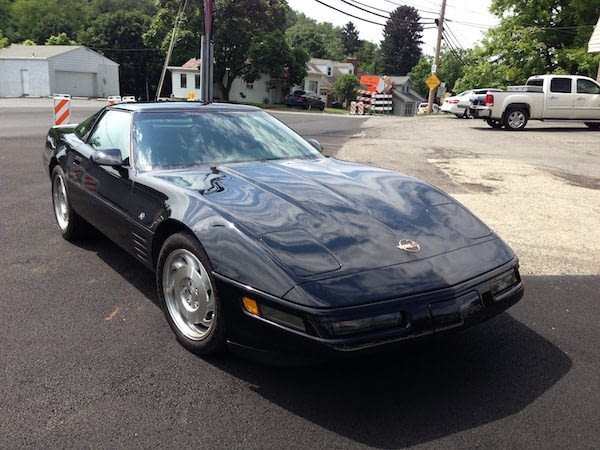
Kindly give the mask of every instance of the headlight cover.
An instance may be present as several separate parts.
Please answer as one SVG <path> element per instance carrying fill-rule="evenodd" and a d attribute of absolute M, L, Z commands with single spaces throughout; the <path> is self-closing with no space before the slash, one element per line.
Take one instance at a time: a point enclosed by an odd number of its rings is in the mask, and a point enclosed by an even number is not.
<path fill-rule="evenodd" d="M 491 293 L 494 298 L 506 291 L 518 283 L 519 279 L 516 269 L 511 269 L 511 271 L 502 275 L 492 282 L 491 287 Z"/>
<path fill-rule="evenodd" d="M 325 322 L 325 325 L 332 334 L 336 336 L 344 336 L 378 330 L 386 328 L 391 328 L 399 326 L 403 324 L 404 320 L 403 316 L 401 312 L 394 312 L 365 318 L 336 321 Z"/>

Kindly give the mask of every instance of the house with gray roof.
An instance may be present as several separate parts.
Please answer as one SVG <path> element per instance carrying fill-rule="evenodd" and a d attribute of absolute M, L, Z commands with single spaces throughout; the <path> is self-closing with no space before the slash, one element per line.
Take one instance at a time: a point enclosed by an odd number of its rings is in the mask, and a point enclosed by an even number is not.
<path fill-rule="evenodd" d="M 416 113 L 419 103 L 428 101 L 411 88 L 411 79 L 407 76 L 389 76 L 393 83 L 392 92 L 393 115 L 413 116 Z"/>
<path fill-rule="evenodd" d="M 294 86 L 290 91 L 299 90 L 311 91 L 318 94 L 324 102 L 329 105 L 332 99 L 332 86 L 342 75 L 350 73 L 357 75 L 357 65 L 356 60 L 348 59 L 347 62 L 342 62 L 324 59 L 312 58 L 307 62 L 307 71 L 303 86 Z"/>
<path fill-rule="evenodd" d="M 0 50 L 0 97 L 39 96 L 48 96 L 54 94 L 69 94 L 73 96 L 96 97 L 107 97 L 111 95 L 119 95 L 119 65 L 113 61 L 94 51 L 84 46 L 56 45 L 25 45 L 13 44 L 8 47 Z"/>

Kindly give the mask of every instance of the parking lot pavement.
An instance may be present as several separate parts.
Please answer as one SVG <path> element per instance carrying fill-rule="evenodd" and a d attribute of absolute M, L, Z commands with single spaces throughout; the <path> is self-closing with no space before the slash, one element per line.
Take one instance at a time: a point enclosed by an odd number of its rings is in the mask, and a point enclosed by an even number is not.
<path fill-rule="evenodd" d="M 458 119 L 443 116 L 402 119 L 370 118 L 360 137 L 348 141 L 337 156 L 344 159 L 366 162 L 415 175 L 428 181 L 451 194 L 479 216 L 510 244 L 520 257 L 523 273 L 530 275 L 600 275 L 600 132 L 588 129 L 584 124 L 530 122 L 525 130 L 518 132 L 491 129 L 483 121 Z"/>
<path fill-rule="evenodd" d="M 327 141 L 327 151 L 347 159 L 368 161 L 417 175 L 452 193 L 484 217 L 522 256 L 526 296 L 508 312 L 462 335 L 441 342 L 411 346 L 400 352 L 314 367 L 284 369 L 261 366 L 232 356 L 204 361 L 178 346 L 158 306 L 153 274 L 140 267 L 133 258 L 99 234 L 73 245 L 60 238 L 52 217 L 49 180 L 41 166 L 41 150 L 50 120 L 49 102 L 28 100 L 5 107 L 0 99 L 0 318 L 0 448 L 35 447 L 116 447 L 389 448 L 416 446 L 423 448 L 597 448 L 600 411 L 600 278 L 581 246 L 596 235 L 589 222 L 597 210 L 598 133 L 592 133 L 577 125 L 550 125 L 550 131 L 542 131 L 543 123 L 519 134 L 496 132 L 477 122 L 440 118 L 319 118 L 311 114 L 283 114 L 278 116 L 304 135 Z M 562 255 L 546 255 L 521 244 L 521 233 L 536 244 L 540 233 L 553 241 L 569 227 L 552 232 L 558 214 L 579 212 L 587 198 L 589 211 L 569 224 L 580 235 Z M 99 107 L 96 103 L 75 101 L 74 120 L 82 119 Z M 541 205 L 554 204 L 547 197 L 554 198 L 560 208 L 547 209 Z M 518 204 L 519 208 L 503 207 L 502 202 Z"/>

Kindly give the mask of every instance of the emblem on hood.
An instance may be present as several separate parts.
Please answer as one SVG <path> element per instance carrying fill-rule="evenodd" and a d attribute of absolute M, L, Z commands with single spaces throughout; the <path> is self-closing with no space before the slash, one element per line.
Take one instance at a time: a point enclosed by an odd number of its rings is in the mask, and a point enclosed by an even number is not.
<path fill-rule="evenodd" d="M 397 248 L 408 252 L 415 253 L 420 251 L 420 244 L 415 241 L 408 239 L 403 239 L 398 242 Z"/>

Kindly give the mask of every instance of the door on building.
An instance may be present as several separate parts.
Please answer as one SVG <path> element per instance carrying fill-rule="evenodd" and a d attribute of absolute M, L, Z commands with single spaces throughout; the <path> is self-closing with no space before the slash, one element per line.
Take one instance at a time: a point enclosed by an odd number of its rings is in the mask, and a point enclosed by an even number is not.
<path fill-rule="evenodd" d="M 29 74 L 27 69 L 21 69 L 21 86 L 22 96 L 26 96 L 30 95 L 30 89 Z"/>
<path fill-rule="evenodd" d="M 415 104 L 413 103 L 406 103 L 405 106 L 405 116 L 410 116 L 414 115 L 415 107 L 414 109 Z"/>

